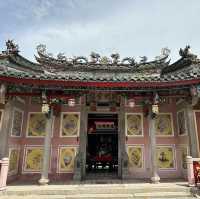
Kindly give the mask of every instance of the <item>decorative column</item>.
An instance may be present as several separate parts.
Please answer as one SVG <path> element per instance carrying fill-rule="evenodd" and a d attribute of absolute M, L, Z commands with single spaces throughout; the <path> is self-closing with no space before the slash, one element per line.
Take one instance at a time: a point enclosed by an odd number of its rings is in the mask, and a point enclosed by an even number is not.
<path fill-rule="evenodd" d="M 47 185 L 49 182 L 48 175 L 50 163 L 51 141 L 52 132 L 53 128 L 53 124 L 54 118 L 53 111 L 51 108 L 50 113 L 51 114 L 47 116 L 47 119 L 45 131 L 46 132 L 44 142 L 43 160 L 43 162 L 41 174 L 41 179 L 38 181 L 40 185 Z"/>
<path fill-rule="evenodd" d="M 188 133 L 189 143 L 190 151 L 190 155 L 194 158 L 198 158 L 199 156 L 199 152 L 198 139 L 196 131 L 195 120 L 196 119 L 194 113 L 193 109 L 193 105 L 191 104 L 187 104 L 186 107 L 186 121 Z"/>
<path fill-rule="evenodd" d="M 128 156 L 126 150 L 126 145 L 125 126 L 125 97 L 121 97 L 120 108 L 118 116 L 118 126 L 119 130 L 118 134 L 119 138 L 118 136 L 119 141 L 118 146 L 118 176 L 122 178 L 123 179 L 127 179 L 129 175 L 128 168 Z"/>
<path fill-rule="evenodd" d="M 86 105 L 86 96 L 83 96 L 83 101 L 81 105 L 81 109 L 80 122 L 80 140 L 79 151 L 82 157 L 80 161 L 81 161 L 81 179 L 84 179 L 86 175 L 86 158 L 87 148 L 86 150 L 87 144 L 87 129 L 88 117 L 88 113 Z"/>
<path fill-rule="evenodd" d="M 3 113 L 2 124 L 0 131 L 0 159 L 4 158 L 9 156 L 9 151 L 8 140 L 11 129 L 12 117 L 13 103 L 10 99 L 5 105 Z"/>
<path fill-rule="evenodd" d="M 80 134 L 79 132 L 80 139 L 79 146 L 79 150 L 76 156 L 75 160 L 74 169 L 74 173 L 73 180 L 75 181 L 79 181 L 84 178 L 85 178 L 86 170 L 86 155 L 87 131 L 86 125 L 87 123 L 87 114 L 85 102 L 85 97 L 84 99 L 84 103 L 83 101 L 81 105 L 80 124 Z"/>
<path fill-rule="evenodd" d="M 150 105 L 150 109 L 148 117 L 149 121 L 149 127 L 150 143 L 150 150 L 151 164 L 152 168 L 151 166 L 151 182 L 154 183 L 159 183 L 160 179 L 160 178 L 157 172 L 158 168 L 157 167 L 156 150 L 156 137 L 155 126 L 155 122 L 156 114 L 152 113 L 152 108 Z"/>
<path fill-rule="evenodd" d="M 7 177 L 8 173 L 9 159 L 7 158 L 2 158 L 4 159 L 0 160 L 0 166 L 1 164 L 0 171 L 0 191 L 5 190 L 6 188 Z"/>
<path fill-rule="evenodd" d="M 191 156 L 187 156 L 186 158 L 187 164 L 187 170 L 188 182 L 189 186 L 194 186 L 195 182 L 194 176 L 193 161 L 192 157 Z"/>

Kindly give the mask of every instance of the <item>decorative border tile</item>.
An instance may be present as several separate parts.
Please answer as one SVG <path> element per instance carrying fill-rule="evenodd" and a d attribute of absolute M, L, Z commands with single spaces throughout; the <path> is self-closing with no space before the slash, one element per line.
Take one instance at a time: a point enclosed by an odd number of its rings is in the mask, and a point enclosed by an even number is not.
<path fill-rule="evenodd" d="M 143 119 L 144 121 L 143 113 L 139 113 L 141 112 L 137 113 L 125 113 L 125 132 L 126 136 L 131 137 L 144 137 L 144 124 Z M 141 129 L 142 127 L 141 131 L 142 129 L 142 134 L 140 135 L 128 135 L 128 131 L 127 124 L 128 126 L 127 121 L 127 119 L 128 115 L 140 115 L 141 117 Z"/>
<path fill-rule="evenodd" d="M 142 158 L 141 156 L 142 162 L 142 167 L 141 168 L 133 167 L 128 167 L 133 169 L 136 170 L 144 170 L 145 169 L 145 165 L 144 150 L 144 145 L 142 144 L 129 144 L 131 145 L 127 145 L 126 147 L 127 155 L 128 153 L 128 149 L 131 148 L 141 148 L 141 152 Z"/>
<path fill-rule="evenodd" d="M 58 156 L 57 161 L 57 173 L 73 173 L 74 171 L 74 167 L 72 170 L 66 171 L 63 170 L 62 172 L 62 169 L 60 168 L 61 154 L 61 150 L 64 149 L 69 148 L 74 149 L 75 153 L 74 156 L 74 160 L 75 158 L 78 150 L 78 146 L 70 145 L 59 145 L 57 151 L 58 149 L 58 154 L 57 158 Z"/>
<path fill-rule="evenodd" d="M 177 170 L 176 157 L 176 149 L 175 144 L 173 145 L 166 145 L 162 144 L 164 145 L 156 145 L 156 154 L 157 152 L 157 148 L 171 148 L 173 153 L 173 161 L 174 167 L 172 168 L 159 168 L 158 166 L 158 170 L 161 171 L 166 171 Z M 157 157 L 157 154 L 156 155 Z"/>
<path fill-rule="evenodd" d="M 81 113 L 79 112 L 63 112 L 61 113 L 60 124 L 60 137 L 79 137 L 80 133 L 80 121 Z M 75 135 L 67 136 L 63 136 L 62 133 L 62 129 L 63 119 L 63 115 L 65 115 L 66 114 L 77 114 L 78 116 L 78 125 L 77 134 Z"/>
<path fill-rule="evenodd" d="M 30 115 L 33 114 L 40 114 L 43 112 L 28 112 L 28 117 L 26 129 L 26 138 L 44 138 L 45 136 L 46 135 L 42 136 L 29 136 L 28 134 L 30 119 Z M 53 137 L 54 129 L 54 121 L 55 123 L 54 119 L 56 118 L 53 119 L 53 123 L 52 130 L 53 128 L 51 137 Z"/>
<path fill-rule="evenodd" d="M 24 148 L 23 163 L 22 170 L 22 174 L 31 173 L 41 173 L 41 169 L 39 172 L 39 170 L 35 171 L 37 170 L 28 170 L 24 167 L 26 167 L 25 163 L 26 164 L 27 157 L 27 153 L 28 149 L 42 149 L 44 154 L 44 146 L 42 145 L 25 145 Z M 51 162 L 52 152 L 52 148 L 51 146 L 49 165 L 49 173 L 51 170 Z"/>
<path fill-rule="evenodd" d="M 157 131 L 156 133 L 156 137 L 174 137 L 174 127 L 173 118 L 173 114 L 169 112 L 164 112 L 166 113 L 158 113 L 158 115 L 169 115 L 170 117 L 170 121 L 171 125 L 172 133 L 171 135 L 157 135 Z"/>

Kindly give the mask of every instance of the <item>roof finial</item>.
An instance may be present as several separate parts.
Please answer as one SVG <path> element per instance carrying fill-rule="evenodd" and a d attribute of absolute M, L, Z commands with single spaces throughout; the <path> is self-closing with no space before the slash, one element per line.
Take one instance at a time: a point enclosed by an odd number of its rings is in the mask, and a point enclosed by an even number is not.
<path fill-rule="evenodd" d="M 7 40 L 6 43 L 6 48 L 7 46 L 6 53 L 12 53 L 17 54 L 19 51 L 19 46 L 16 44 L 15 44 L 13 40 Z"/>
<path fill-rule="evenodd" d="M 183 58 L 194 58 L 194 59 L 198 57 L 192 53 L 191 54 L 190 45 L 186 45 L 186 47 L 184 49 L 180 48 L 179 53 L 179 55 Z"/>
<path fill-rule="evenodd" d="M 146 56 L 140 56 L 141 59 L 140 62 L 142 64 L 146 63 L 148 59 Z"/>
<path fill-rule="evenodd" d="M 120 57 L 119 53 L 114 53 L 112 54 L 111 55 L 113 65 L 114 64 L 118 64 Z"/>

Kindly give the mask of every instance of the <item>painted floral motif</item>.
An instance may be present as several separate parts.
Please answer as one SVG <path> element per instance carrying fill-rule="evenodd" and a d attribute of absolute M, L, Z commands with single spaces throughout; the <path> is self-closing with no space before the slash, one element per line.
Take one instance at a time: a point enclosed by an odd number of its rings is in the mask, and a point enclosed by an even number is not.
<path fill-rule="evenodd" d="M 157 119 L 156 117 L 155 125 L 156 135 L 163 136 L 169 136 L 173 135 L 172 125 L 172 121 L 171 114 L 167 114 L 167 113 L 165 114 L 158 114 Z"/>
<path fill-rule="evenodd" d="M 79 123 L 80 121 L 79 114 L 75 113 L 65 113 L 67 114 L 63 114 L 62 123 L 62 136 L 77 136 L 79 133 Z"/>
<path fill-rule="evenodd" d="M 157 161 L 158 168 L 163 169 L 173 169 L 175 167 L 174 162 L 174 152 L 172 147 L 157 147 L 156 153 Z"/>
<path fill-rule="evenodd" d="M 73 172 L 74 168 L 74 161 L 75 157 L 76 149 L 75 147 L 61 147 L 60 150 L 59 168 L 59 171 L 62 172 Z"/>
<path fill-rule="evenodd" d="M 135 136 L 142 135 L 142 115 L 138 114 L 128 114 L 126 120 L 127 118 L 127 135 L 130 136 Z"/>
<path fill-rule="evenodd" d="M 20 136 L 21 134 L 22 126 L 23 116 L 23 112 L 18 110 L 14 110 L 13 118 L 12 131 L 12 136 Z"/>
<path fill-rule="evenodd" d="M 40 172 L 42 168 L 43 156 L 43 149 L 39 147 L 32 147 L 31 149 L 31 147 L 26 149 L 26 155 L 24 169 L 26 171 L 36 172 Z"/>
<path fill-rule="evenodd" d="M 185 112 L 183 109 L 181 112 L 180 110 L 177 114 L 177 122 L 178 126 L 177 124 L 178 128 L 178 134 L 181 135 L 186 135 L 187 133 L 186 125 Z"/>
<path fill-rule="evenodd" d="M 46 114 L 40 113 L 30 113 L 29 118 L 28 135 L 29 136 L 36 136 L 34 137 L 41 136 L 45 136 L 45 128 L 47 120 L 46 116 L 44 115 Z"/>
<path fill-rule="evenodd" d="M 142 147 L 136 146 L 130 146 L 129 145 L 128 150 L 129 166 L 133 168 L 142 168 L 143 166 L 143 160 L 142 155 L 143 157 L 142 152 Z"/>
<path fill-rule="evenodd" d="M 19 151 L 20 153 L 19 149 L 13 149 L 15 148 L 11 149 L 10 148 L 9 159 L 9 173 L 10 175 L 15 174 L 18 172 L 19 155 Z"/>

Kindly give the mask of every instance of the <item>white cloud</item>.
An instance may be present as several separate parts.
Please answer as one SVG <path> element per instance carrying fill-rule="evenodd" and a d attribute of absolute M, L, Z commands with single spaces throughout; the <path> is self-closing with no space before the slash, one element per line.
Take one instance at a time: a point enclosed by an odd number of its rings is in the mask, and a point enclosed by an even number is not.
<path fill-rule="evenodd" d="M 92 51 L 97 51 L 104 55 L 110 55 L 113 51 L 117 51 L 124 56 L 134 56 L 137 58 L 146 54 L 150 59 L 159 54 L 162 47 L 169 47 L 172 51 L 172 59 L 178 59 L 178 49 L 190 43 L 196 53 L 200 51 L 199 41 L 200 23 L 198 19 L 200 7 L 200 2 L 195 0 L 183 3 L 182 0 L 177 0 L 161 1 L 157 0 L 149 1 L 127 1 L 127 3 L 118 3 L 122 1 L 111 1 L 116 4 L 111 7 L 112 4 L 107 5 L 107 1 L 100 1 L 106 5 L 101 5 L 95 1 L 80 1 L 70 0 L 65 3 L 60 4 L 54 0 L 43 1 L 36 0 L 41 4 L 33 4 L 31 8 L 32 12 L 36 15 L 39 21 L 44 18 L 39 24 L 39 22 L 31 26 L 27 24 L 27 28 L 21 31 L 17 29 L 15 39 L 19 44 L 23 54 L 32 59 L 35 52 L 35 48 L 37 44 L 42 43 L 46 44 L 48 49 L 53 53 L 64 52 L 68 55 L 88 55 Z M 62 18 L 50 16 L 52 12 L 59 9 L 58 5 L 63 7 L 60 12 L 66 10 L 66 14 L 61 16 Z M 89 4 L 83 4 L 87 2 Z"/>

